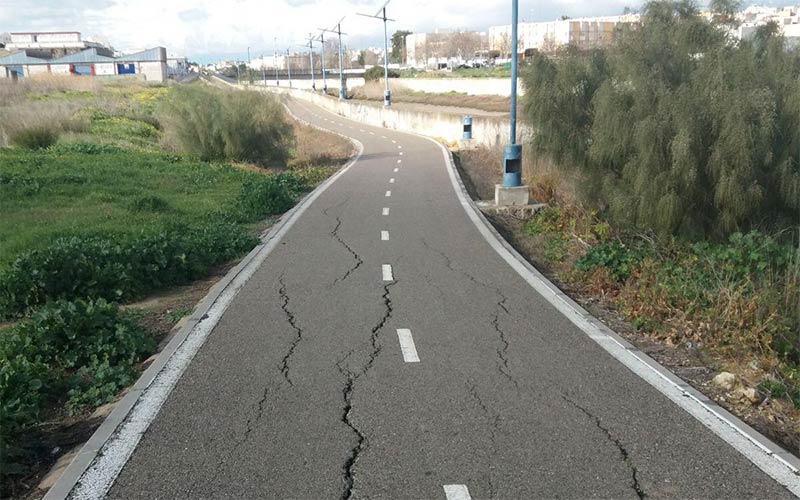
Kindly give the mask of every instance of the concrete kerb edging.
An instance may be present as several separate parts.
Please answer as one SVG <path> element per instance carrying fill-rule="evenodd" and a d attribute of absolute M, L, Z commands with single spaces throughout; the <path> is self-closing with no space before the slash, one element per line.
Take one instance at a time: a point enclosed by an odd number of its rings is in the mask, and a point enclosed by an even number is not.
<path fill-rule="evenodd" d="M 280 217 L 276 224 L 261 236 L 261 243 L 252 250 L 218 282 L 211 288 L 209 292 L 195 307 L 193 313 L 181 329 L 175 334 L 149 367 L 148 367 L 83 446 L 45 496 L 43 500 L 62 500 L 68 498 L 105 447 L 119 431 L 144 393 L 148 390 L 178 350 L 195 330 L 198 325 L 209 318 L 208 313 L 222 295 L 245 270 L 252 272 L 257 269 L 288 230 L 314 200 L 359 160 L 363 152 L 363 144 L 352 138 L 348 138 L 356 148 L 356 156 L 315 189 L 306 195 L 291 209 Z M 247 282 L 250 276 L 233 291 L 233 297 Z M 213 329 L 226 306 L 209 328 Z M 202 342 L 197 349 L 202 348 Z M 296 117 L 300 121 L 307 122 Z"/>
<path fill-rule="evenodd" d="M 609 328 L 563 292 L 542 274 L 511 246 L 495 229 L 469 195 L 456 167 L 450 150 L 440 143 L 428 137 L 422 136 L 438 145 L 442 150 L 451 180 L 462 206 L 487 241 L 517 273 L 588 336 L 611 355 L 660 392 L 696 418 L 718 436 L 736 449 L 764 472 L 795 494 L 800 497 L 800 459 L 787 451 L 730 413 Z M 743 449 L 743 443 L 732 440 L 728 429 L 746 441 L 753 449 Z M 674 392 L 664 390 L 667 384 L 679 392 L 680 399 L 676 399 Z M 696 410 L 707 412 L 712 420 L 702 418 Z M 646 376 L 642 369 L 648 370 L 656 378 Z"/>

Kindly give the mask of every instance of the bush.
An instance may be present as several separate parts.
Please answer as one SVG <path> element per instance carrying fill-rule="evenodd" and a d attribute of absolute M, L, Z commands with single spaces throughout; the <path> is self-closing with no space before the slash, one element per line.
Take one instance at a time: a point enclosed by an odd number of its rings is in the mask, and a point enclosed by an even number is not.
<path fill-rule="evenodd" d="M 375 81 L 383 79 L 385 75 L 385 70 L 383 66 L 374 66 L 365 71 L 364 76 L 365 81 Z M 389 69 L 388 74 L 389 78 L 399 78 L 400 74 L 397 70 Z"/>
<path fill-rule="evenodd" d="M 112 236 L 76 236 L 59 238 L 43 249 L 30 251 L 19 256 L 0 276 L 0 317 L 7 318 L 19 317 L 27 310 L 53 300 L 83 297 L 102 298 L 109 300 L 130 300 L 147 292 L 190 281 L 206 274 L 210 268 L 231 259 L 255 246 L 257 239 L 232 222 L 213 220 L 197 226 L 174 223 L 158 232 L 120 241 Z"/>
<path fill-rule="evenodd" d="M 17 146 L 27 149 L 41 149 L 49 147 L 53 145 L 57 142 L 59 134 L 54 128 L 46 126 L 39 126 L 35 127 L 25 128 L 15 132 L 11 136 L 11 143 Z"/>
<path fill-rule="evenodd" d="M 87 142 L 64 142 L 51 147 L 51 151 L 58 153 L 71 153 L 93 155 L 117 153 L 124 151 L 120 148 L 112 145 Z"/>
<path fill-rule="evenodd" d="M 280 176 L 267 176 L 257 179 L 249 179 L 242 186 L 234 207 L 234 211 L 237 222 L 251 222 L 261 219 L 266 216 L 276 215 L 285 212 L 294 204 L 293 194 L 299 189 L 298 178 L 282 175 Z"/>
<path fill-rule="evenodd" d="M 553 58 L 537 53 L 522 78 L 526 88 L 524 117 L 536 132 L 532 139 L 534 146 L 566 168 L 577 168 L 585 201 L 608 213 L 611 221 L 621 228 L 653 229 L 660 234 L 699 239 L 708 237 L 718 240 L 768 224 L 777 230 L 798 224 L 800 212 L 800 49 L 787 49 L 778 28 L 765 26 L 750 40 L 733 40 L 727 27 L 704 20 L 691 2 L 660 0 L 646 3 L 640 25 L 623 29 L 619 41 L 609 49 L 589 51 L 566 49 Z"/>
<path fill-rule="evenodd" d="M 120 390 L 133 382 L 136 375 L 135 365 L 155 349 L 155 341 L 115 304 L 100 300 L 59 301 L 47 304 L 26 319 L 0 332 L 0 466 L 4 482 L 7 476 L 23 472 L 20 457 L 25 453 L 13 441 L 24 427 L 36 421 L 39 412 L 46 400 L 65 401 L 69 412 L 76 412 L 87 406 L 97 406 L 114 398 Z"/>
<path fill-rule="evenodd" d="M 160 109 L 161 120 L 168 138 L 181 152 L 196 155 L 205 160 L 226 159 L 252 162 L 267 165 L 284 165 L 288 158 L 293 139 L 292 130 L 279 101 L 273 96 L 256 92 L 224 90 L 201 86 L 173 86 Z"/>
<path fill-rule="evenodd" d="M 576 261 L 576 268 L 584 272 L 588 272 L 601 267 L 607 269 L 611 277 L 618 282 L 623 282 L 629 278 L 633 270 L 635 265 L 641 261 L 641 256 L 622 243 L 617 241 L 601 243 L 597 246 L 593 247 Z"/>
<path fill-rule="evenodd" d="M 170 211 L 171 209 L 168 202 L 162 198 L 156 195 L 143 195 L 132 200 L 129 205 L 129 209 L 134 212 L 148 212 L 161 213 Z"/>

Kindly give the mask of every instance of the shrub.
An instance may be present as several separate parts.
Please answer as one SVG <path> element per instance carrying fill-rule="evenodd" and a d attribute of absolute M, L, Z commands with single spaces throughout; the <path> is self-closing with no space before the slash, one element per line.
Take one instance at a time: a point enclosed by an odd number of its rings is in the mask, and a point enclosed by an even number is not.
<path fill-rule="evenodd" d="M 88 142 L 63 142 L 51 147 L 51 151 L 58 153 L 71 153 L 93 155 L 117 153 L 121 152 L 123 150 L 117 146 Z"/>
<path fill-rule="evenodd" d="M 611 242 L 605 242 L 592 248 L 577 260 L 575 265 L 577 269 L 586 272 L 592 271 L 598 268 L 604 268 L 608 270 L 611 277 L 618 282 L 623 282 L 629 278 L 632 272 L 634 267 L 641 260 L 641 256 L 622 243 L 617 241 Z"/>
<path fill-rule="evenodd" d="M 143 195 L 132 200 L 129 205 L 129 209 L 134 212 L 150 212 L 161 213 L 170 211 L 171 209 L 168 202 L 162 198 L 156 195 Z"/>
<path fill-rule="evenodd" d="M 228 159 L 252 162 L 267 165 L 271 164 L 282 165 L 287 161 L 293 140 L 292 129 L 278 100 L 273 96 L 256 92 L 224 90 L 200 86 L 174 86 L 161 106 L 160 115 L 168 139 L 180 150 L 188 154 L 196 155 L 205 160 L 218 159 Z"/>
<path fill-rule="evenodd" d="M 242 186 L 234 207 L 235 216 L 238 222 L 250 222 L 258 220 L 266 216 L 275 215 L 286 211 L 293 205 L 294 201 L 293 195 L 299 186 L 297 178 L 281 174 L 281 176 L 266 176 L 262 178 L 247 180 Z"/>
<path fill-rule="evenodd" d="M 693 239 L 725 239 L 728 235 L 763 226 L 765 220 L 778 229 L 796 225 L 800 215 L 800 50 L 787 48 L 779 30 L 765 26 L 750 40 L 738 41 L 729 36 L 729 27 L 704 20 L 691 2 L 660 0 L 645 5 L 640 25 L 624 28 L 617 43 L 608 49 L 589 51 L 566 49 L 554 57 L 537 53 L 522 77 L 526 88 L 524 117 L 535 130 L 533 145 L 564 167 L 577 169 L 585 201 L 608 213 L 612 222 L 623 228 L 638 228 Z"/>
<path fill-rule="evenodd" d="M 103 298 L 109 300 L 129 300 L 150 291 L 190 281 L 206 274 L 210 268 L 231 259 L 254 246 L 258 240 L 232 222 L 213 220 L 196 226 L 174 223 L 157 232 L 133 238 L 121 240 L 110 235 L 61 237 L 43 249 L 23 253 L 0 276 L 0 317 L 10 318 L 20 316 L 27 310 L 53 300 L 82 297 Z"/>
<path fill-rule="evenodd" d="M 385 75 L 385 70 L 383 66 L 374 66 L 365 71 L 364 76 L 365 81 L 374 81 L 383 79 Z M 400 74 L 397 70 L 389 69 L 388 74 L 389 78 L 399 78 Z"/>
<path fill-rule="evenodd" d="M 11 143 L 17 146 L 27 149 L 41 149 L 49 147 L 56 143 L 59 135 L 55 128 L 47 126 L 37 126 L 35 127 L 25 128 L 15 132 L 11 136 Z"/>
<path fill-rule="evenodd" d="M 8 476 L 24 472 L 21 458 L 25 454 L 13 440 L 24 427 L 36 421 L 39 412 L 46 400 L 65 401 L 69 412 L 76 412 L 86 406 L 97 406 L 114 398 L 122 388 L 132 383 L 136 374 L 135 365 L 155 349 L 155 341 L 115 304 L 100 300 L 60 301 L 49 303 L 24 320 L 0 332 L 0 468 L 4 482 Z"/>

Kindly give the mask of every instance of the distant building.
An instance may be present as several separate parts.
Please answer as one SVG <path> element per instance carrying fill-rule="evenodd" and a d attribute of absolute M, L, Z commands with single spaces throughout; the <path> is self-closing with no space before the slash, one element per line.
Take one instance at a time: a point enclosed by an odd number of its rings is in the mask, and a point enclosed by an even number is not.
<path fill-rule="evenodd" d="M 167 79 L 167 63 L 166 48 L 158 47 L 136 53 L 112 57 L 103 54 L 104 51 L 96 47 L 92 47 L 56 58 L 47 59 L 33 56 L 29 51 L 35 49 L 19 50 L 5 56 L 0 57 L 0 78 L 8 78 L 15 79 L 33 76 L 40 74 L 98 76 L 136 75 L 147 81 L 162 82 Z"/>
<path fill-rule="evenodd" d="M 634 14 L 627 15 L 587 18 L 565 19 L 547 22 L 518 23 L 518 52 L 523 53 L 528 50 L 535 49 L 541 51 L 550 52 L 558 48 L 571 45 L 583 50 L 607 46 L 613 43 L 622 24 L 631 24 L 639 21 L 639 16 Z M 489 27 L 490 49 L 499 53 L 503 57 L 510 55 L 511 49 L 511 25 Z"/>
<path fill-rule="evenodd" d="M 800 5 L 793 6 L 775 7 L 751 6 L 736 15 L 737 24 L 733 35 L 740 39 L 748 39 L 753 37 L 759 27 L 765 25 L 770 22 L 774 22 L 778 26 L 786 40 L 787 46 L 800 46 Z"/>
<path fill-rule="evenodd" d="M 81 32 L 18 32 L 9 34 L 6 44 L 6 49 L 12 52 L 23 50 L 30 56 L 47 59 L 61 57 L 88 49 L 93 48 L 100 54 L 108 57 L 113 56 L 113 49 L 102 44 L 95 42 L 82 40 Z"/>
<path fill-rule="evenodd" d="M 457 66 L 474 59 L 481 53 L 485 53 L 488 48 L 488 38 L 486 33 L 474 31 L 461 31 L 437 30 L 431 33 L 414 33 L 407 35 L 405 39 L 406 55 L 406 62 L 408 66 L 419 68 L 436 68 Z"/>

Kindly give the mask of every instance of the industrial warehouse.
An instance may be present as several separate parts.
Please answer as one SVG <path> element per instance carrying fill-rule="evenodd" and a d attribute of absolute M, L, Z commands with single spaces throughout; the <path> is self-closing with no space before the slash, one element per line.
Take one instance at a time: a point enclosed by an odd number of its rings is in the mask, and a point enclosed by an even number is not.
<path fill-rule="evenodd" d="M 81 35 L 77 32 L 48 32 L 44 33 L 11 33 L 6 48 L 10 53 L 0 57 L 0 78 L 15 79 L 45 74 L 62 75 L 82 75 L 101 76 L 134 75 L 151 82 L 163 82 L 168 77 L 168 68 L 167 53 L 165 47 L 157 47 L 129 54 L 114 56 L 113 50 L 100 44 L 81 40 Z"/>

